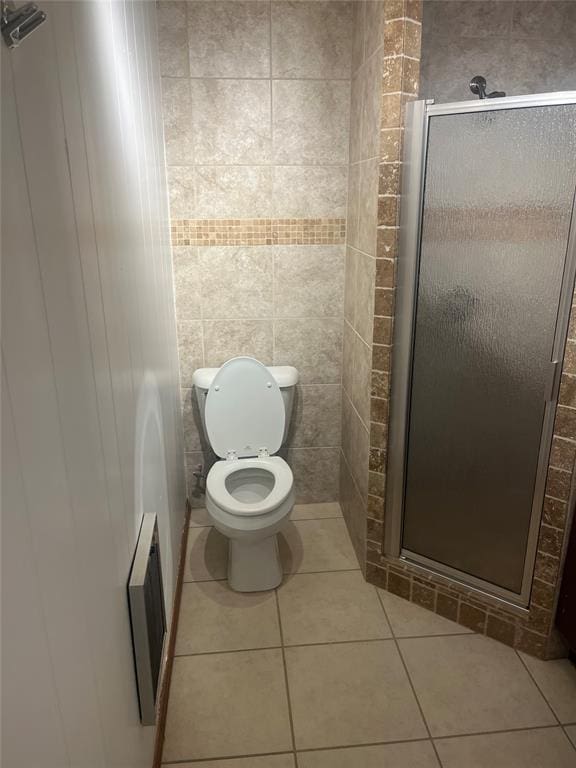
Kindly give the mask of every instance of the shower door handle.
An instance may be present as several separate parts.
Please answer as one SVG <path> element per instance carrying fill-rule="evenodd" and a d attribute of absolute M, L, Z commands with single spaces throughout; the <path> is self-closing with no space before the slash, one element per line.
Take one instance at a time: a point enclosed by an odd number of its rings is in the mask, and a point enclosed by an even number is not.
<path fill-rule="evenodd" d="M 553 401 L 554 399 L 561 371 L 561 361 L 557 360 L 553 360 L 548 363 L 548 372 L 545 391 L 545 401 Z"/>

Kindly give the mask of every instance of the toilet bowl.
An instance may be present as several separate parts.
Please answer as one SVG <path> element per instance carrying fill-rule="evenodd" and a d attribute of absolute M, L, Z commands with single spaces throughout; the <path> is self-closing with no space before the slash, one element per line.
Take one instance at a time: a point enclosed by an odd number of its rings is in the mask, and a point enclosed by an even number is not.
<path fill-rule="evenodd" d="M 241 357 L 229 361 L 212 373 L 206 373 L 211 369 L 198 369 L 194 382 L 207 436 L 214 451 L 221 459 L 212 466 L 206 479 L 206 509 L 215 527 L 229 539 L 228 579 L 231 589 L 248 592 L 273 589 L 282 581 L 282 575 L 277 534 L 290 515 L 294 502 L 293 476 L 290 467 L 281 457 L 275 456 L 287 434 L 286 420 L 292 406 L 292 392 L 297 380 L 297 369 L 284 367 L 277 373 L 251 358 Z M 290 393 L 288 397 L 280 391 L 278 379 Z"/>

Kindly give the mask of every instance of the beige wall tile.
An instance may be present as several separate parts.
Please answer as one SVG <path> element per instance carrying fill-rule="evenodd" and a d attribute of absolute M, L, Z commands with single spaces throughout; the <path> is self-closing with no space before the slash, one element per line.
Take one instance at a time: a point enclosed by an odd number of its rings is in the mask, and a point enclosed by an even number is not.
<path fill-rule="evenodd" d="M 192 375 L 195 369 L 203 366 L 204 362 L 202 336 L 202 325 L 200 321 L 187 321 L 189 322 L 178 323 L 178 341 L 180 364 L 180 371 L 181 387 L 188 387 L 192 386 Z"/>
<path fill-rule="evenodd" d="M 342 165 L 348 162 L 348 134 L 350 87 L 348 81 L 274 80 L 273 85 L 273 114 L 274 160 L 276 164 L 295 164 Z"/>
<path fill-rule="evenodd" d="M 342 344 L 342 320 L 334 318 L 304 320 L 300 319 L 288 319 L 276 320 L 274 324 L 274 365 L 293 365 L 299 369 L 301 384 L 322 383 L 339 383 L 341 376 Z"/>
<path fill-rule="evenodd" d="M 362 113 L 363 91 L 364 82 L 363 73 L 364 69 L 362 67 L 353 77 L 351 81 L 350 125 L 349 130 L 349 159 L 350 163 L 357 163 L 362 157 L 361 137 L 362 123 Z"/>
<path fill-rule="evenodd" d="M 336 501 L 338 497 L 338 447 L 318 447 L 300 448 L 296 447 L 288 450 L 287 459 L 294 475 L 294 482 L 296 494 L 296 502 L 302 504 Z"/>
<path fill-rule="evenodd" d="M 362 169 L 360 162 L 349 166 L 348 193 L 347 228 L 347 244 L 357 248 L 359 244 L 359 212 L 360 200 L 359 196 L 360 192 L 360 176 Z"/>
<path fill-rule="evenodd" d="M 360 170 L 358 220 L 358 249 L 374 257 L 376 252 L 376 246 L 378 207 L 378 161 L 374 159 L 360 163 Z"/>
<path fill-rule="evenodd" d="M 339 502 L 328 502 L 326 503 L 295 504 L 289 519 L 294 520 L 319 519 L 326 518 L 342 518 L 342 511 Z"/>
<path fill-rule="evenodd" d="M 269 162 L 271 149 L 270 98 L 270 82 L 266 80 L 201 79 L 191 81 L 194 155 L 197 163 L 204 164 L 264 163 Z"/>
<path fill-rule="evenodd" d="M 356 0 L 353 5 L 353 26 L 352 63 L 351 70 L 354 75 L 364 60 L 365 32 L 364 24 L 366 9 L 366 0 Z"/>
<path fill-rule="evenodd" d="M 352 389 L 353 350 L 354 352 L 354 331 L 351 325 L 345 320 L 343 327 L 343 339 L 342 362 L 342 384 L 343 388 L 347 393 L 350 398 Z"/>
<path fill-rule="evenodd" d="M 274 284 L 275 304 L 274 311 L 276 317 L 338 317 L 342 315 L 343 309 L 344 269 L 344 246 L 287 246 L 274 248 Z"/>
<path fill-rule="evenodd" d="M 272 3 L 272 77 L 289 78 L 348 78 L 350 75 L 352 44 L 350 32 L 352 23 L 352 2 L 276 2 Z"/>
<path fill-rule="evenodd" d="M 344 394 L 342 400 L 342 446 L 347 463 L 359 493 L 366 502 L 368 491 L 369 431 L 360 419 L 348 396 Z"/>
<path fill-rule="evenodd" d="M 298 385 L 288 440 L 288 445 L 292 447 L 333 446 L 339 446 L 341 435 L 341 387 L 337 384 L 332 385 Z"/>
<path fill-rule="evenodd" d="M 279 218 L 292 218 L 296 217 L 311 218 L 344 218 L 346 214 L 346 205 L 348 178 L 347 166 L 306 166 L 302 167 L 292 166 L 274 166 L 273 173 L 272 215 Z"/>
<path fill-rule="evenodd" d="M 365 32 L 365 58 L 370 57 L 377 49 L 383 45 L 384 2 L 378 0 L 366 2 L 365 21 L 364 20 Z"/>
<path fill-rule="evenodd" d="M 204 219 L 223 218 L 266 218 L 272 215 L 271 197 L 272 193 L 272 169 L 265 166 L 197 166 L 195 170 L 196 176 L 196 218 Z"/>
<path fill-rule="evenodd" d="M 254 357 L 267 366 L 272 364 L 273 339 L 272 334 L 272 319 L 239 319 L 235 320 L 203 320 L 205 356 L 206 367 L 218 367 L 232 357 L 243 355 Z"/>
<path fill-rule="evenodd" d="M 357 259 L 357 252 L 350 247 L 346 247 L 344 290 L 344 317 L 350 324 L 354 324 L 354 314 L 356 287 Z"/>
<path fill-rule="evenodd" d="M 372 354 L 371 347 L 367 344 L 356 334 L 354 336 L 354 342 L 352 369 L 352 390 L 350 394 L 354 406 L 367 429 L 369 428 L 370 418 L 371 369 L 371 360 Z"/>
<path fill-rule="evenodd" d="M 366 555 L 365 551 L 366 543 L 366 516 L 365 505 L 355 485 L 348 465 L 341 451 L 340 464 L 340 481 L 339 486 L 340 502 L 349 535 L 361 568 L 365 567 Z"/>
<path fill-rule="evenodd" d="M 202 313 L 204 319 L 220 319 L 272 317 L 273 259 L 272 250 L 268 247 L 242 247 L 226 246 L 224 247 L 202 247 L 198 249 L 202 296 Z"/>
<path fill-rule="evenodd" d="M 163 759 L 169 761 L 286 751 L 291 749 L 290 725 L 281 650 L 261 650 L 224 654 L 209 654 L 176 658 L 174 663 L 167 717 Z"/>
<path fill-rule="evenodd" d="M 361 104 L 360 159 L 367 159 L 377 157 L 379 150 L 379 140 L 382 70 L 382 51 L 380 47 L 366 62 L 360 73 L 362 80 L 361 91 L 362 95 Z"/>
<path fill-rule="evenodd" d="M 180 78 L 162 77 L 162 90 L 164 133 L 166 159 L 167 165 L 191 165 L 193 161 L 193 152 L 192 137 L 190 129 L 191 121 L 191 104 L 190 81 L 186 78 Z"/>
<path fill-rule="evenodd" d="M 181 390 L 182 402 L 182 409 L 185 451 L 188 453 L 201 451 L 203 447 L 201 440 L 202 425 L 196 396 L 194 388 L 184 388 Z"/>
<path fill-rule="evenodd" d="M 194 218 L 195 212 L 195 195 L 194 168 L 190 166 L 170 166 L 167 171 L 168 173 L 168 178 L 170 202 L 170 213 L 172 218 Z"/>
<path fill-rule="evenodd" d="M 163 0 L 157 4 L 158 36 L 159 54 L 161 74 L 172 77 L 189 77 L 187 26 L 187 2 L 174 2 L 167 0 Z"/>
<path fill-rule="evenodd" d="M 249 78 L 268 77 L 270 70 L 270 7 L 268 3 L 240 0 L 225 2 L 210 2 L 192 2 L 188 4 L 188 22 L 190 73 L 191 77 L 224 77 Z"/>
<path fill-rule="evenodd" d="M 446 34 L 468 38 L 498 36 L 504 36 L 510 32 L 512 5 L 519 5 L 524 3 L 479 2 L 472 6 L 464 0 L 441 0 L 440 2 L 424 3 L 424 22 L 428 30 L 434 34 Z"/>
<path fill-rule="evenodd" d="M 372 334 L 374 310 L 374 296 L 375 272 L 376 264 L 373 258 L 363 253 L 357 251 L 354 253 L 356 262 L 356 281 L 354 293 L 353 327 L 366 343 L 372 343 Z"/>
<path fill-rule="evenodd" d="M 197 250 L 195 247 L 177 246 L 172 248 L 173 256 L 173 275 L 176 307 L 178 323 L 184 324 L 193 320 L 200 319 L 201 315 L 200 296 L 200 279 Z"/>
<path fill-rule="evenodd" d="M 188 498 L 194 511 L 195 510 L 205 508 L 206 502 L 203 487 L 193 473 L 200 471 L 206 474 L 217 458 L 210 448 L 205 451 L 198 451 L 185 454 L 186 475 L 186 479 Z M 197 514 L 193 511 L 193 515 Z"/>

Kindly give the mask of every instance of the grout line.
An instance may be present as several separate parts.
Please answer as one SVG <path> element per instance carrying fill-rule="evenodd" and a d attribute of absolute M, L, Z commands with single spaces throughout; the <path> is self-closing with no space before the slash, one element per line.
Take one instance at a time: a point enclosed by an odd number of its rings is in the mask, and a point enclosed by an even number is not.
<path fill-rule="evenodd" d="M 427 721 L 405 661 L 391 623 L 389 619 L 382 600 L 378 591 L 377 593 L 380 605 L 392 631 L 392 635 L 396 648 L 398 654 L 405 672 L 423 722 L 424 724 L 438 763 L 442 766 L 442 763 L 435 744 Z"/>
<path fill-rule="evenodd" d="M 274 591 L 281 645 L 281 651 L 287 699 L 292 744 L 292 748 L 295 768 L 298 768 L 298 758 L 296 750 L 296 745 L 291 698 L 285 655 L 284 640 L 281 615 L 280 610 L 278 594 L 278 587 Z"/>
<path fill-rule="evenodd" d="M 562 724 L 562 729 L 568 741 L 575 751 L 576 751 L 576 743 L 573 742 L 568 733 L 566 729 L 567 726 L 570 726 L 574 724 Z"/>
<path fill-rule="evenodd" d="M 558 725 L 563 725 L 560 721 L 548 699 L 537 682 L 535 678 L 529 668 L 520 654 L 517 649 L 514 649 L 515 652 L 522 665 L 523 666 L 542 697 L 550 710 Z"/>
<path fill-rule="evenodd" d="M 558 728 L 557 724 L 514 728 L 503 730 L 463 733 L 446 736 L 430 738 L 398 739 L 386 741 L 345 744 L 341 744 L 334 746 L 326 746 L 299 750 L 294 754 L 316 753 L 316 752 L 348 750 L 352 748 L 357 748 L 379 746 L 387 746 L 397 744 L 424 743 L 431 742 L 434 747 L 434 741 L 452 740 L 472 736 L 477 736 L 512 733 L 537 730 Z M 179 765 L 191 763 L 198 763 L 224 761 L 230 761 L 245 758 L 262 757 L 292 754 L 289 752 L 282 751 L 276 752 L 240 754 L 202 758 L 187 759 L 168 761 L 164 761 L 161 765 Z"/>

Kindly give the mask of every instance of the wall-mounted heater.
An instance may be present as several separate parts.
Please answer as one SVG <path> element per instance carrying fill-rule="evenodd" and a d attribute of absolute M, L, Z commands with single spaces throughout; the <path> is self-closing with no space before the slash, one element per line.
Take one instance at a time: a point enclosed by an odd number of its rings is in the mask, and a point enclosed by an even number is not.
<path fill-rule="evenodd" d="M 141 721 L 143 725 L 154 725 L 156 718 L 156 697 L 162 662 L 164 640 L 166 636 L 166 620 L 162 582 L 158 532 L 156 514 L 150 513 L 144 515 L 129 579 L 128 592 L 135 666 Z"/>

